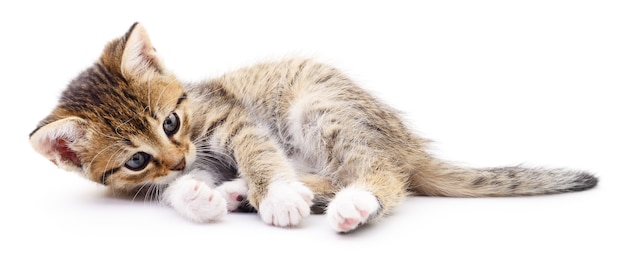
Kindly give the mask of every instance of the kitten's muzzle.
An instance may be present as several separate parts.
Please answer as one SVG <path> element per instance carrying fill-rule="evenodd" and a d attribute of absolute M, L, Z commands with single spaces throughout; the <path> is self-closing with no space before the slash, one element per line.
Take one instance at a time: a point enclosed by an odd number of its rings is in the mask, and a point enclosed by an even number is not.
<path fill-rule="evenodd" d="M 183 157 L 175 166 L 170 169 L 173 171 L 180 171 L 184 169 L 186 164 L 185 158 Z"/>

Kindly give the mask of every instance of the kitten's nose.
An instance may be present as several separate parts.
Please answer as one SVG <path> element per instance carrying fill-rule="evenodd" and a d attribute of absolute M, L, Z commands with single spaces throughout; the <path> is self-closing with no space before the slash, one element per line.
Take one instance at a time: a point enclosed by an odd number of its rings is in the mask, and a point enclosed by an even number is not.
<path fill-rule="evenodd" d="M 184 169 L 185 167 L 186 161 L 185 163 L 185 158 L 183 157 L 175 166 L 170 169 L 174 171 L 179 171 Z"/>

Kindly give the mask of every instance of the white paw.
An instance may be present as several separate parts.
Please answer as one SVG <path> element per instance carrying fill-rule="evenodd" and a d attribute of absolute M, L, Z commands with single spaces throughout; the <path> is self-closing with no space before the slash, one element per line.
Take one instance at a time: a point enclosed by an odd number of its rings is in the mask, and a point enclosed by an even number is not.
<path fill-rule="evenodd" d="M 199 181 L 201 181 L 208 185 L 211 188 L 215 188 L 215 182 L 211 174 L 207 171 L 200 169 L 196 168 L 185 174 L 189 177 Z"/>
<path fill-rule="evenodd" d="M 226 201 L 219 192 L 211 188 L 204 182 L 199 180 L 194 175 L 185 175 L 173 182 L 166 190 L 163 197 L 165 201 L 179 213 L 190 220 L 197 222 L 207 222 L 217 220 L 226 214 L 227 210 L 226 205 Z"/>
<path fill-rule="evenodd" d="M 303 218 L 310 214 L 310 208 L 314 196 L 312 191 L 302 183 L 298 182 L 277 182 L 269 185 L 268 191 L 266 196 L 261 202 L 259 208 L 259 213 L 263 221 L 268 224 L 283 227 L 294 226 L 299 224 Z"/>
<path fill-rule="evenodd" d="M 232 181 L 224 182 L 215 189 L 220 192 L 225 200 L 226 200 L 227 206 L 228 211 L 233 211 L 237 209 L 243 201 L 247 198 L 248 188 L 247 183 L 242 179 L 233 179 Z"/>
<path fill-rule="evenodd" d="M 353 230 L 367 221 L 371 215 L 376 213 L 380 207 L 379 203 L 376 197 L 369 191 L 357 188 L 346 188 L 336 194 L 335 198 L 329 203 L 326 213 L 328 221 L 333 229 L 338 232 L 347 232 Z"/>

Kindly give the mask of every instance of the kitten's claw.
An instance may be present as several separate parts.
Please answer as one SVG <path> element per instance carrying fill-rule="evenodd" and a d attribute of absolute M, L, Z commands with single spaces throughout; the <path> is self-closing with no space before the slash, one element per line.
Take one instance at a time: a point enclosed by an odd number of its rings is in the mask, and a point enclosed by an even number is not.
<path fill-rule="evenodd" d="M 378 200 L 371 192 L 365 190 L 354 188 L 348 188 L 337 193 L 334 200 L 331 201 L 327 209 L 327 218 L 332 228 L 338 232 L 347 232 L 355 229 L 367 221 L 371 215 L 376 213 L 380 207 Z"/>
<path fill-rule="evenodd" d="M 269 189 L 266 196 L 259 206 L 259 213 L 263 221 L 268 224 L 282 227 L 286 227 L 298 225 L 302 219 L 310 214 L 310 208 L 314 196 L 311 190 L 300 182 L 278 182 L 270 185 Z"/>
<path fill-rule="evenodd" d="M 193 221 L 200 223 L 214 221 L 219 219 L 225 215 L 227 211 L 227 205 L 225 200 L 221 193 L 211 188 L 203 182 L 195 179 L 193 175 L 185 175 L 174 182 L 165 190 L 164 198 L 168 204 L 172 206 L 175 210 L 185 217 Z"/>

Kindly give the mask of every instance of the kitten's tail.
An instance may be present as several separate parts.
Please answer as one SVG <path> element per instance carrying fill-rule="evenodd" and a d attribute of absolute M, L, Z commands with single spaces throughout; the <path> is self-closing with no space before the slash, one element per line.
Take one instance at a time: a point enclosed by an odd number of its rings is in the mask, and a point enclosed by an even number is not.
<path fill-rule="evenodd" d="M 471 168 L 461 167 L 442 162 L 435 162 L 430 166 L 424 167 L 411 177 L 410 186 L 412 192 L 420 195 L 462 197 L 515 196 L 551 194 L 587 190 L 597 185 L 599 179 L 590 173 L 565 169 L 553 169 L 522 167 L 518 166 L 490 168 Z"/>

